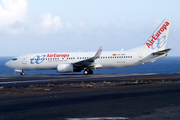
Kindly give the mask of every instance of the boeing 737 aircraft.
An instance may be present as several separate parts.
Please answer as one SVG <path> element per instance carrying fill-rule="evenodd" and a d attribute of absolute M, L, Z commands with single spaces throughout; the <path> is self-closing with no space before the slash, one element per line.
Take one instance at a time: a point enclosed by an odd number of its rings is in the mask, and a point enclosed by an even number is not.
<path fill-rule="evenodd" d="M 56 69 L 58 73 L 59 72 L 65 73 L 68 72 L 79 72 L 83 70 L 85 75 L 89 74 L 93 74 L 93 73 L 92 69 L 113 68 L 120 68 L 133 66 L 143 64 L 149 62 L 153 62 L 157 60 L 158 59 L 165 57 L 167 54 L 171 49 L 165 49 L 171 23 L 171 19 L 165 19 L 150 37 L 142 46 L 126 51 L 112 51 L 102 52 L 103 46 L 99 47 L 101 48 L 96 52 L 78 52 L 56 53 L 47 53 L 29 54 L 16 57 L 9 61 L 5 63 L 6 66 L 16 70 L 15 71 L 21 72 L 21 75 L 24 75 L 24 70 L 37 70 Z"/>

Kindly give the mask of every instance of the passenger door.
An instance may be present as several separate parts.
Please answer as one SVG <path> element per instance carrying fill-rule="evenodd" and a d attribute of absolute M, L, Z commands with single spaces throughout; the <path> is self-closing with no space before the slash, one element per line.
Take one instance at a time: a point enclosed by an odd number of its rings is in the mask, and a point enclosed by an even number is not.
<path fill-rule="evenodd" d="M 22 64 L 27 64 L 27 56 L 23 56 L 22 59 Z"/>
<path fill-rule="evenodd" d="M 138 62 L 142 62 L 142 53 L 140 53 L 142 52 L 138 53 Z"/>

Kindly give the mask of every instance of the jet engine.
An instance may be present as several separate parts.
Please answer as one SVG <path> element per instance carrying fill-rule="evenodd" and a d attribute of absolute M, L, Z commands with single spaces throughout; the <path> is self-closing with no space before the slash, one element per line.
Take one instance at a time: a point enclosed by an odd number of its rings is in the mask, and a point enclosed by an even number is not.
<path fill-rule="evenodd" d="M 57 71 L 60 72 L 74 72 L 74 69 L 72 64 L 59 64 L 57 67 Z"/>

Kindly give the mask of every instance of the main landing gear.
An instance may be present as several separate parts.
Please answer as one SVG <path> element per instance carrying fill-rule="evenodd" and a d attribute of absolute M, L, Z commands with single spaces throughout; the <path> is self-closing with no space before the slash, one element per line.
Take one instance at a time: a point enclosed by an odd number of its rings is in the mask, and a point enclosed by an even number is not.
<path fill-rule="evenodd" d="M 90 69 L 85 69 L 84 71 L 84 75 L 93 74 L 93 71 Z"/>

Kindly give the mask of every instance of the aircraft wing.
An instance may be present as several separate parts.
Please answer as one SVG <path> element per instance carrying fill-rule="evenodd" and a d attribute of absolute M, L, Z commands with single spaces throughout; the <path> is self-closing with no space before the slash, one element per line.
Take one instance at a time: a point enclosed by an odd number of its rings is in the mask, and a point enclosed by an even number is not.
<path fill-rule="evenodd" d="M 95 55 L 95 56 L 88 59 L 83 60 L 72 64 L 77 67 L 90 67 L 88 66 L 92 67 L 96 65 L 92 64 L 95 62 L 93 61 L 100 57 L 103 47 L 104 46 L 101 46 Z"/>
<path fill-rule="evenodd" d="M 154 55 L 162 55 L 167 53 L 172 49 L 168 48 L 170 49 L 167 49 L 160 51 L 152 53 Z"/>

